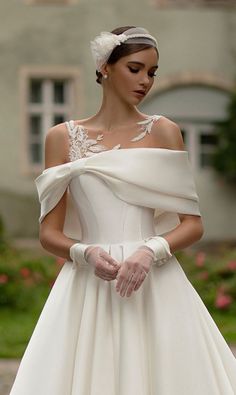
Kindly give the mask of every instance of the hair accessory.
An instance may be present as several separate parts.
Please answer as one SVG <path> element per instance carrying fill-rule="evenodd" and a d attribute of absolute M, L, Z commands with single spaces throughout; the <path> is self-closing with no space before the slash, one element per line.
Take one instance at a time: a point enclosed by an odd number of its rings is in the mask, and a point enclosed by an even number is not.
<path fill-rule="evenodd" d="M 102 66 L 105 64 L 112 52 L 115 47 L 123 43 L 130 44 L 134 43 L 141 44 L 148 44 L 158 49 L 158 44 L 155 38 L 151 35 L 149 33 L 146 29 L 139 27 L 134 27 L 136 28 L 131 28 L 127 30 L 123 33 L 118 35 L 113 33 L 104 31 L 99 34 L 94 40 L 90 42 L 91 52 L 96 65 L 97 70 L 100 71 Z"/>

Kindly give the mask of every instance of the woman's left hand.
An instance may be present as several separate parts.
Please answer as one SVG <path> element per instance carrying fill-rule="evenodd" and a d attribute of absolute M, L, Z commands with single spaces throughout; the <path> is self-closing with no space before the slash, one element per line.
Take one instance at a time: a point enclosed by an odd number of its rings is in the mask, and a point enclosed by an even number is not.
<path fill-rule="evenodd" d="M 143 282 L 152 265 L 154 261 L 154 254 L 152 250 L 147 247 L 141 246 L 130 256 L 123 262 L 119 270 L 116 278 L 117 282 L 116 287 L 117 292 L 120 292 L 120 296 L 130 296 L 133 291 L 137 291 Z"/>

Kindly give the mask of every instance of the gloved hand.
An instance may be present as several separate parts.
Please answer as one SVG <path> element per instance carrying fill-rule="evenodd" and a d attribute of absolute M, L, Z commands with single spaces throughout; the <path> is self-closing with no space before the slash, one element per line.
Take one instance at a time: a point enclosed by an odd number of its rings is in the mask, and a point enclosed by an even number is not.
<path fill-rule="evenodd" d="M 116 278 L 118 270 L 120 269 L 121 264 L 112 258 L 105 250 L 98 246 L 93 246 L 95 247 L 88 247 L 85 251 L 85 259 L 87 262 L 95 267 L 95 271 L 94 272 L 96 276 L 100 277 L 100 278 L 108 281 L 113 280 Z"/>
<path fill-rule="evenodd" d="M 132 292 L 138 290 L 144 280 L 152 265 L 155 264 L 159 266 L 163 265 L 172 255 L 170 250 L 169 244 L 165 238 L 158 236 L 150 237 L 144 240 L 146 242 L 139 247 L 133 254 L 124 261 L 121 268 L 118 273 L 117 278 L 116 290 L 120 293 L 121 297 L 125 295 L 130 296 Z"/>
<path fill-rule="evenodd" d="M 115 279 L 118 271 L 120 267 L 120 263 L 113 259 L 105 250 L 98 246 L 85 245 L 85 244 L 75 243 L 70 249 L 70 255 L 72 259 L 75 264 L 82 262 L 86 264 L 90 264 L 94 266 L 95 270 L 94 272 L 96 276 L 100 277 L 102 279 L 109 281 Z"/>
<path fill-rule="evenodd" d="M 120 269 L 116 278 L 117 280 L 116 289 L 118 293 L 119 291 L 121 296 L 130 296 L 132 292 L 138 290 L 150 270 L 155 258 L 153 251 L 145 246 L 140 246 L 137 250 L 124 261 Z"/>

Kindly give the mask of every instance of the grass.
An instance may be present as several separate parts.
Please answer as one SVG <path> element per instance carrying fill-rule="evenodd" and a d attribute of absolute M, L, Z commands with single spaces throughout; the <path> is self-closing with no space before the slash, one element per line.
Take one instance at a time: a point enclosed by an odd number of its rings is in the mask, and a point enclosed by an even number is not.
<path fill-rule="evenodd" d="M 19 358 L 22 356 L 29 339 L 33 331 L 34 326 L 37 320 L 39 315 L 35 312 L 26 313 L 22 312 L 14 312 L 14 313 L 10 310 L 4 310 L 0 312 L 0 358 Z"/>
<path fill-rule="evenodd" d="M 235 344 L 236 346 L 236 317 L 233 315 L 225 314 L 218 312 L 210 312 L 211 315 L 228 344 Z"/>

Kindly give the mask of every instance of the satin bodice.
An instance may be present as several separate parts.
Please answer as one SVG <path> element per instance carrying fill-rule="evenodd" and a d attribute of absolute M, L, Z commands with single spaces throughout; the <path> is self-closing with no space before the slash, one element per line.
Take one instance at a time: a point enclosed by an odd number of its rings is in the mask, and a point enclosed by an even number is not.
<path fill-rule="evenodd" d="M 146 207 L 131 204 L 120 199 L 116 196 L 106 183 L 95 175 L 89 173 L 85 173 L 79 176 L 75 177 L 71 180 L 70 187 L 70 191 L 81 227 L 81 241 L 87 244 L 92 243 L 121 243 L 125 241 L 135 241 L 155 235 L 154 220 L 154 209 Z"/>

